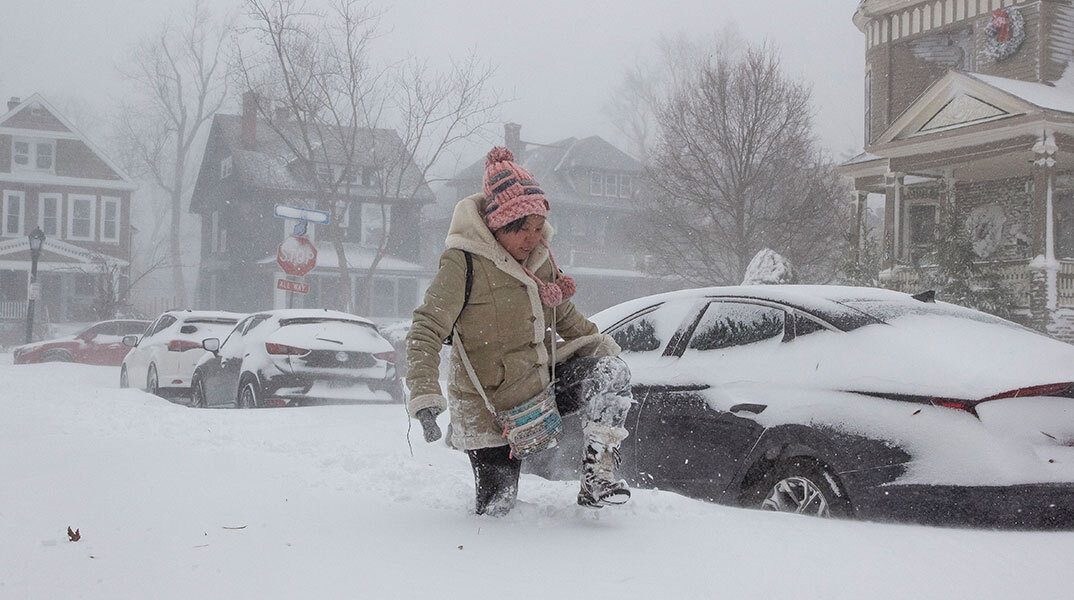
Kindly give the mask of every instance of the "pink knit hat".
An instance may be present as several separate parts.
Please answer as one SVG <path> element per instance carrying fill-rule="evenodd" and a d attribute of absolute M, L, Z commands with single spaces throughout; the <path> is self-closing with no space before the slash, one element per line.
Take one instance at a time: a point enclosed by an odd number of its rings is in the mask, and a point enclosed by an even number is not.
<path fill-rule="evenodd" d="M 513 154 L 506 147 L 495 147 L 487 154 L 484 181 L 484 194 L 486 198 L 485 221 L 490 230 L 494 231 L 520 218 L 531 215 L 548 216 L 549 205 L 543 193 L 530 173 L 515 163 Z M 539 295 L 543 305 L 554 308 L 574 295 L 577 286 L 572 278 L 561 273 L 543 236 L 541 242 L 548 251 L 553 273 L 553 282 L 544 282 L 523 265 L 525 272 L 537 283 Z"/>
<path fill-rule="evenodd" d="M 506 147 L 495 147 L 487 154 L 483 190 L 486 198 L 485 219 L 487 226 L 494 231 L 520 218 L 530 215 L 548 216 L 549 205 L 543 193 L 530 173 L 515 163 L 513 154 Z"/>

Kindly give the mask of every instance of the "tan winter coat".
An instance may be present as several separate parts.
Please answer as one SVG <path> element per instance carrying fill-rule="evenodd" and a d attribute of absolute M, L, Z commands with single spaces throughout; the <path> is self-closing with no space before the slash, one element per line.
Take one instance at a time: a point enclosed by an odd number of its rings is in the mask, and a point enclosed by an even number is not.
<path fill-rule="evenodd" d="M 514 407 L 535 395 L 549 384 L 550 332 L 546 330 L 553 317 L 553 309 L 541 306 L 537 285 L 497 241 L 483 221 L 484 196 L 478 194 L 460 201 L 455 209 L 438 272 L 426 292 L 423 305 L 414 310 L 412 327 L 407 337 L 407 384 L 411 394 L 407 409 L 412 417 L 422 408 L 450 409 L 454 446 L 465 450 L 506 445 L 502 432 L 465 371 L 457 348 L 451 349 L 446 400 L 439 384 L 439 366 L 442 341 L 449 336 L 454 324 L 485 393 L 498 411 Z M 556 348 L 557 363 L 576 355 L 616 355 L 620 349 L 610 337 L 599 333 L 597 327 L 577 311 L 569 300 L 555 308 L 557 334 L 565 340 Z M 552 269 L 547 250 L 539 245 L 526 261 L 526 266 L 544 281 L 551 281 Z M 473 255 L 473 280 L 470 300 L 464 309 L 466 265 L 463 249 Z M 547 240 L 553 231 L 547 223 L 543 233 Z"/>

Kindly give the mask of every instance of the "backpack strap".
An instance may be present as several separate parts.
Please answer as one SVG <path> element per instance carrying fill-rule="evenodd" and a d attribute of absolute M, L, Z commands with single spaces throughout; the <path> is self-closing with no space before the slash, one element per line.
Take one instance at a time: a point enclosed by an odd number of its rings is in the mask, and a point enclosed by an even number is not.
<path fill-rule="evenodd" d="M 465 291 L 464 298 L 464 303 L 460 312 L 465 309 L 468 304 L 471 295 L 473 283 L 473 258 L 470 252 L 462 250 L 464 254 L 466 263 Z M 451 332 L 443 342 L 444 345 L 452 345 L 455 329 L 454 323 Z"/>

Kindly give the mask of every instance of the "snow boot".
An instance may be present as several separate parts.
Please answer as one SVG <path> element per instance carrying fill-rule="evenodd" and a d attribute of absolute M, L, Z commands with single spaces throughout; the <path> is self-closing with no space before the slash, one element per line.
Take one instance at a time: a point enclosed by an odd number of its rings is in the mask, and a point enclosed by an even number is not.
<path fill-rule="evenodd" d="M 582 462 L 581 485 L 577 501 L 579 505 L 598 508 L 607 505 L 617 505 L 627 503 L 631 494 L 626 481 L 617 477 L 616 472 L 620 462 L 618 447 L 627 434 L 626 428 L 618 427 L 609 427 L 605 425 L 591 424 L 585 430 L 587 441 Z"/>
<path fill-rule="evenodd" d="M 479 515 L 504 516 L 514 507 L 517 497 L 518 485 L 521 467 L 521 461 L 510 456 L 510 446 L 501 446 L 467 451 L 474 472 L 476 496 L 475 501 L 475 513 Z"/>

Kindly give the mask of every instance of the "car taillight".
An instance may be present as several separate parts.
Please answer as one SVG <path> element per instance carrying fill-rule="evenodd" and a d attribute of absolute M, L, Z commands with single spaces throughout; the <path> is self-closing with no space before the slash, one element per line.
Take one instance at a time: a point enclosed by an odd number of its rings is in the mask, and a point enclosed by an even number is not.
<path fill-rule="evenodd" d="M 1024 397 L 1039 397 L 1043 396 L 1054 397 L 1074 397 L 1074 382 L 1065 382 L 1018 388 L 976 400 L 969 400 L 945 398 L 931 398 L 930 402 L 934 405 L 962 410 L 978 417 L 976 407 L 982 403 L 994 400 Z"/>
<path fill-rule="evenodd" d="M 272 355 L 304 355 L 310 352 L 309 350 L 284 344 L 266 342 L 265 346 L 268 353 Z"/>
<path fill-rule="evenodd" d="M 168 351 L 177 352 L 184 352 L 190 350 L 201 348 L 200 344 L 192 341 L 184 340 L 170 340 L 167 346 Z"/>
<path fill-rule="evenodd" d="M 380 360 L 383 360 L 391 363 L 395 362 L 395 351 L 386 351 L 384 352 L 374 353 L 373 356 Z"/>

